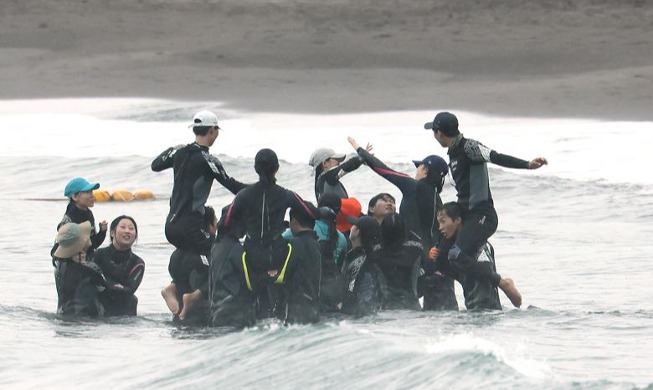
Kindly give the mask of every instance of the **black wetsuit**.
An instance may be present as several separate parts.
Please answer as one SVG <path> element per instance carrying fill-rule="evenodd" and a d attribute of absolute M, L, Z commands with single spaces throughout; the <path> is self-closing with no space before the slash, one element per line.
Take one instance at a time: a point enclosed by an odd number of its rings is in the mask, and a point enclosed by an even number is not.
<path fill-rule="evenodd" d="M 418 300 L 417 291 L 417 281 L 421 265 L 425 260 L 425 254 L 421 242 L 414 240 L 407 240 L 402 244 L 395 248 L 383 248 L 377 253 L 378 265 L 385 278 L 387 286 L 384 299 L 383 309 L 393 310 L 398 309 L 420 310 L 421 307 Z"/>
<path fill-rule="evenodd" d="M 347 256 L 343 265 L 342 272 L 346 283 L 347 289 L 341 311 L 344 313 L 359 317 L 376 313 L 384 305 L 384 293 L 386 290 L 386 284 L 385 279 L 374 257 L 377 254 L 372 250 L 366 250 L 361 247 L 357 247 L 348 252 Z"/>
<path fill-rule="evenodd" d="M 342 199 L 348 198 L 348 194 L 344 186 L 340 181 L 340 178 L 346 174 L 355 170 L 362 165 L 362 160 L 357 156 L 350 158 L 339 165 L 317 175 L 315 179 L 315 196 L 318 201 L 323 194 L 328 193 L 334 194 Z"/>
<path fill-rule="evenodd" d="M 437 222 L 437 213 L 441 208 L 443 203 L 438 192 L 436 183 L 425 179 L 417 180 L 405 174 L 393 170 L 360 146 L 357 151 L 366 164 L 376 173 L 396 186 L 402 192 L 402 198 L 399 208 L 399 212 L 408 230 L 417 235 L 425 251 L 438 244 L 441 238 Z M 424 310 L 457 310 L 458 306 L 456 302 L 454 280 L 447 276 L 432 275 L 419 278 L 419 296 L 424 295 Z"/>
<path fill-rule="evenodd" d="M 209 148 L 193 142 L 179 149 L 169 148 L 155 158 L 151 165 L 152 171 L 159 172 L 172 167 L 174 171 L 174 183 L 170 203 L 170 209 L 166 222 L 165 229 L 166 237 L 171 244 L 178 248 L 205 255 L 209 255 L 214 238 L 206 231 L 204 218 L 205 204 L 209 196 L 214 178 L 234 195 L 247 186 L 246 185 L 228 176 L 218 158 L 209 153 Z"/>
<path fill-rule="evenodd" d="M 81 315 L 95 317 L 100 317 L 104 316 L 105 310 L 100 298 L 100 293 L 106 288 L 106 284 L 100 268 L 92 261 L 85 264 L 78 263 L 69 258 L 65 259 L 53 257 L 53 263 L 55 266 L 55 283 L 58 296 L 57 313 L 67 315 Z"/>
<path fill-rule="evenodd" d="M 240 328 L 254 325 L 256 320 L 255 307 L 255 302 L 250 291 L 247 289 L 242 261 L 243 249 L 238 236 L 220 228 L 211 253 L 209 281 L 210 291 L 211 325 L 216 326 L 232 326 Z"/>
<path fill-rule="evenodd" d="M 105 316 L 118 315 L 130 315 L 135 316 L 137 313 L 138 298 L 134 295 L 141 283 L 144 275 L 145 264 L 143 260 L 129 249 L 125 251 L 119 251 L 111 244 L 110 246 L 98 249 L 95 254 L 95 262 L 97 263 L 106 279 L 107 289 L 100 295 L 106 311 Z M 123 288 L 115 287 L 116 284 L 120 284 Z"/>
<path fill-rule="evenodd" d="M 289 241 L 291 248 L 291 253 L 287 270 L 287 281 L 283 284 L 285 299 L 285 322 L 290 324 L 295 323 L 316 323 L 320 317 L 320 303 L 319 299 L 320 291 L 321 270 L 322 266 L 320 248 L 317 235 L 313 230 L 297 232 Z"/>
<path fill-rule="evenodd" d="M 91 225 L 91 233 L 90 237 L 91 245 L 87 250 L 87 259 L 92 260 L 95 250 L 102 244 L 106 237 L 106 230 L 98 232 L 95 228 L 95 219 L 93 214 L 90 209 L 82 210 L 75 206 L 73 202 L 69 202 L 67 206 L 66 211 L 61 221 L 57 226 L 57 230 L 66 223 L 72 222 L 78 224 L 89 221 Z M 52 256 L 58 247 L 58 243 L 55 243 L 51 251 Z"/>
<path fill-rule="evenodd" d="M 229 228 L 231 224 L 239 224 L 244 226 L 246 234 L 244 245 L 245 255 L 246 275 L 249 279 L 248 289 L 254 293 L 259 301 L 258 317 L 266 317 L 266 311 L 271 308 L 263 301 L 267 296 L 267 287 L 276 281 L 278 277 L 269 275 L 268 271 L 281 270 L 286 261 L 289 249 L 287 241 L 282 238 L 282 234 L 286 227 L 284 223 L 285 213 L 288 208 L 302 210 L 314 219 L 319 219 L 319 210 L 313 206 L 304 202 L 297 194 L 280 186 L 273 182 L 269 183 L 259 181 L 238 193 L 226 215 L 224 226 Z"/>
<path fill-rule="evenodd" d="M 468 310 L 486 309 L 487 310 L 502 310 L 497 287 L 485 273 L 474 274 L 469 272 L 461 267 L 459 262 L 449 260 L 449 249 L 454 245 L 448 240 L 444 239 L 441 243 L 436 261 L 430 262 L 425 271 L 430 274 L 436 271 L 447 274 L 459 281 L 462 287 L 465 300 L 465 305 Z M 477 263 L 484 264 L 491 270 L 496 271 L 494 249 L 490 243 L 486 242 L 474 256 Z"/>
<path fill-rule="evenodd" d="M 475 259 L 473 257 L 494 233 L 498 225 L 498 219 L 491 194 L 487 166 L 488 161 L 507 168 L 528 169 L 528 162 L 511 156 L 500 154 L 475 140 L 469 139 L 460 134 L 449 148 L 448 153 L 450 160 L 449 164 L 457 192 L 457 200 L 463 212 L 463 229 L 458 233 L 455 245 L 459 248 L 461 254 L 455 259 L 464 267 L 474 267 Z M 496 287 L 501 277 L 486 264 L 480 266 L 485 266 L 487 274 L 491 275 L 491 281 Z"/>

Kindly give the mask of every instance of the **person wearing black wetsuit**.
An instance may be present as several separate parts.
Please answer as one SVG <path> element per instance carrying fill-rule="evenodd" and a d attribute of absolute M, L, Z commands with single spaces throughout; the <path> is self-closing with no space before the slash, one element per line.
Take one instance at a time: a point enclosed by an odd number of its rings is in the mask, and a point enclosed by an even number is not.
<path fill-rule="evenodd" d="M 309 165 L 314 168 L 315 182 L 315 197 L 318 202 L 321 196 L 326 193 L 333 194 L 342 199 L 348 198 L 348 194 L 344 186 L 340 181 L 343 176 L 355 170 L 361 166 L 362 161 L 358 156 L 354 156 L 346 160 L 346 154 L 337 154 L 334 150 L 326 148 L 321 148 L 314 151 L 309 160 Z"/>
<path fill-rule="evenodd" d="M 101 185 L 98 183 L 90 183 L 84 179 L 77 177 L 68 182 L 64 190 L 64 194 L 69 200 L 63 217 L 57 226 L 58 231 L 62 225 L 71 222 L 79 224 L 89 220 L 91 227 L 91 234 L 90 239 L 91 245 L 87 250 L 88 261 L 92 260 L 94 252 L 104 241 L 106 237 L 107 225 L 107 221 L 101 221 L 99 225 L 99 232 L 95 227 L 95 219 L 91 209 L 95 203 L 95 198 L 93 194 L 93 190 L 98 189 Z M 51 251 L 51 256 L 57 248 L 58 243 L 55 243 Z"/>
<path fill-rule="evenodd" d="M 497 286 L 492 283 L 493 277 L 488 272 L 497 274 L 494 253 L 494 248 L 487 241 L 474 256 L 477 266 L 473 268 L 463 267 L 458 262 L 452 261 L 450 250 L 454 245 L 457 235 L 462 229 L 461 209 L 455 201 L 444 204 L 438 215 L 439 226 L 443 236 L 437 249 L 432 250 L 433 261 L 428 262 L 425 271 L 428 275 L 435 272 L 447 274 L 459 281 L 463 289 L 465 305 L 468 310 L 482 309 L 491 310 L 501 310 L 501 305 L 498 294 Z M 498 284 L 504 288 L 513 288 L 519 296 L 519 293 L 511 279 L 502 279 Z"/>
<path fill-rule="evenodd" d="M 144 275 L 145 263 L 140 257 L 133 253 L 131 248 L 138 235 L 138 229 L 135 220 L 131 217 L 123 215 L 113 219 L 109 229 L 112 243 L 108 246 L 98 249 L 95 254 L 95 260 L 105 277 L 107 287 L 100 296 L 105 309 L 105 316 L 117 316 L 124 315 L 133 316 L 137 315 L 137 308 L 138 300 L 135 293 L 140 285 Z"/>
<path fill-rule="evenodd" d="M 284 223 L 285 213 L 288 208 L 303 210 L 313 219 L 317 219 L 321 214 L 319 210 L 306 202 L 297 194 L 276 184 L 276 175 L 279 165 L 276 153 L 269 149 L 261 149 L 255 156 L 255 169 L 259 177 L 259 181 L 239 192 L 232 203 L 225 218 L 224 226 L 228 228 L 234 223 L 243 225 L 245 230 L 243 266 L 247 287 L 257 302 L 257 316 L 262 317 L 270 316 L 267 288 L 271 284 L 284 282 L 283 268 L 288 263 L 290 246 L 288 242 L 282 238 L 282 234 L 286 227 Z"/>
<path fill-rule="evenodd" d="M 412 240 L 408 238 L 407 232 L 401 214 L 393 213 L 386 216 L 380 226 L 381 247 L 377 257 L 378 265 L 386 280 L 386 288 L 383 309 L 388 310 L 402 309 L 415 310 L 421 310 L 417 293 L 417 284 L 421 265 L 426 262 L 426 255 L 422 243 L 418 240 Z"/>
<path fill-rule="evenodd" d="M 376 256 L 380 248 L 379 242 L 380 238 L 380 226 L 374 218 L 369 216 L 362 216 L 358 218 L 350 218 L 352 225 L 350 236 L 352 248 L 347 254 L 342 270 L 347 289 L 341 309 L 342 313 L 359 317 L 374 314 L 381 309 L 384 303 L 384 293 L 386 289 L 386 283 L 383 273 L 379 267 Z"/>
<path fill-rule="evenodd" d="M 440 196 L 448 170 L 446 162 L 440 157 L 436 155 L 431 155 L 421 160 L 412 160 L 417 168 L 415 178 L 391 169 L 376 157 L 361 147 L 354 138 L 349 136 L 348 140 L 366 164 L 376 173 L 396 186 L 402 192 L 402 198 L 399 208 L 399 212 L 407 229 L 417 236 L 425 251 L 432 247 L 437 245 L 441 237 L 437 225 L 437 212 L 442 206 L 442 201 Z M 424 310 L 457 310 L 458 307 L 455 296 L 454 281 L 450 277 L 433 274 L 420 278 L 420 295 L 424 295 Z"/>
<path fill-rule="evenodd" d="M 57 234 L 56 241 L 57 245 L 52 255 L 52 260 L 55 265 L 55 282 L 58 296 L 57 313 L 65 315 L 81 315 L 95 317 L 102 317 L 106 311 L 100 300 L 99 294 L 106 288 L 106 283 L 101 270 L 87 255 L 87 249 L 91 246 L 90 239 L 91 226 L 89 220 L 79 224 L 72 222 L 62 225 Z"/>
<path fill-rule="evenodd" d="M 472 139 L 467 139 L 460 132 L 457 118 L 449 112 L 439 112 L 432 122 L 425 123 L 424 128 L 433 131 L 434 137 L 442 147 L 448 148 L 449 164 L 457 192 L 457 200 L 463 212 L 463 228 L 457 236 L 456 241 L 450 252 L 457 262 L 461 263 L 465 267 L 471 267 L 476 262 L 473 256 L 497 230 L 498 220 L 490 189 L 487 163 L 493 163 L 507 168 L 526 169 L 537 169 L 548 163 L 544 157 L 538 157 L 530 161 L 523 160 L 507 155 L 501 154 Z M 499 279 L 495 276 L 492 281 L 493 285 L 498 285 Z"/>
<path fill-rule="evenodd" d="M 227 174 L 218 158 L 208 153 L 217 138 L 220 130 L 216 115 L 208 111 L 200 111 L 194 117 L 191 126 L 195 135 L 195 143 L 168 148 L 153 160 L 150 168 L 156 173 L 173 167 L 174 180 L 170 203 L 170 208 L 165 225 L 165 234 L 168 241 L 177 248 L 171 259 L 173 283 L 161 291 L 170 310 L 174 316 L 181 315 L 181 301 L 177 298 L 180 292 L 176 290 L 174 270 L 189 271 L 195 269 L 208 277 L 208 273 L 201 264 L 207 265 L 209 260 L 196 262 L 198 254 L 207 258 L 210 253 L 215 236 L 208 231 L 205 222 L 206 204 L 214 179 L 234 194 L 247 186 Z"/>
<path fill-rule="evenodd" d="M 193 124 L 190 125 L 196 136 L 195 142 L 184 146 L 170 147 L 155 158 L 151 165 L 151 169 L 156 172 L 160 172 L 166 169 L 173 168 L 174 174 L 174 181 L 170 203 L 170 210 L 166 220 L 165 231 L 166 237 L 171 244 L 180 249 L 208 256 L 210 252 L 214 237 L 206 232 L 204 222 L 205 204 L 209 196 L 213 181 L 217 181 L 234 195 L 247 186 L 228 175 L 217 157 L 209 154 L 209 149 L 214 143 L 220 131 L 215 114 L 204 110 L 195 115 Z"/>
<path fill-rule="evenodd" d="M 287 281 L 283 284 L 282 301 L 283 305 L 276 311 L 282 313 L 282 319 L 288 324 L 299 324 L 314 323 L 319 320 L 321 308 L 320 303 L 320 289 L 322 270 L 321 250 L 317 234 L 314 230 L 315 218 L 303 209 L 290 209 L 290 228 L 292 235 L 288 240 L 292 251 L 287 269 Z"/>

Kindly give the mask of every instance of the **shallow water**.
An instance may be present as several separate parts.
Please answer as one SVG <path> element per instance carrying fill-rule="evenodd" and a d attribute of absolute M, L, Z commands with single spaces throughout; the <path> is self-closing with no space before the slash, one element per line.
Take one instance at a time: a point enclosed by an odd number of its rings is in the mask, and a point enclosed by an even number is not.
<path fill-rule="evenodd" d="M 514 171 L 491 166 L 492 189 L 501 224 L 493 238 L 500 274 L 515 279 L 524 297 L 524 310 L 514 310 L 503 296 L 504 311 L 491 313 L 436 313 L 386 312 L 365 319 L 327 318 L 319 325 L 285 327 L 272 320 L 244 330 L 180 327 L 172 323 L 158 291 L 168 283 L 167 264 L 172 247 L 165 242 L 163 227 L 172 179 L 170 172 L 155 174 L 148 169 L 152 158 L 168 146 L 188 142 L 193 138 L 185 123 L 194 111 L 208 107 L 197 103 L 126 100 L 0 102 L 0 126 L 5 153 L 0 158 L 0 214 L 6 219 L 0 230 L 0 249 L 7 257 L 0 264 L 0 276 L 5 292 L 0 299 L 0 385 L 4 388 L 32 388 L 108 386 L 121 388 L 236 387 L 322 388 L 339 386 L 353 388 L 519 388 L 628 389 L 653 387 L 653 288 L 650 282 L 653 275 L 653 176 L 645 172 L 653 159 L 647 149 L 653 138 L 646 130 L 652 124 L 549 119 L 496 118 L 457 112 L 465 135 L 479 140 L 498 151 L 524 158 L 546 155 L 551 165 L 537 171 Z M 128 213 L 138 221 L 140 237 L 134 251 L 146 261 L 146 274 L 139 291 L 139 317 L 100 320 L 64 319 L 56 315 L 56 296 L 49 251 L 66 204 L 62 194 L 66 181 L 81 175 L 109 190 L 146 188 L 155 192 L 157 200 L 126 203 L 97 203 L 93 210 L 97 221 Z M 231 175 L 245 182 L 254 182 L 253 156 L 260 147 L 272 147 L 281 158 L 280 184 L 314 200 L 308 158 L 313 149 L 324 145 L 348 153 L 347 135 L 353 135 L 360 143 L 373 142 L 377 156 L 399 171 L 414 173 L 410 160 L 445 152 L 422 126 L 434 113 L 412 112 L 322 116 L 225 112 L 213 104 L 225 128 L 211 152 L 218 155 Z M 395 188 L 364 167 L 342 179 L 350 193 L 364 202 L 379 191 L 400 195 Z M 230 202 L 232 195 L 216 184 L 208 203 L 218 208 Z M 454 200 L 454 187 L 446 185 L 444 200 Z M 27 133 L 32 123 L 48 123 Z"/>

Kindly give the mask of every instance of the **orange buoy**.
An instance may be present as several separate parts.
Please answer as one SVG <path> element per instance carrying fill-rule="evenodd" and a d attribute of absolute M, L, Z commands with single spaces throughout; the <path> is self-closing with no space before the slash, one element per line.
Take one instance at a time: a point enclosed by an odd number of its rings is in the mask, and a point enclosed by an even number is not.
<path fill-rule="evenodd" d="M 153 192 L 149 190 L 143 189 L 134 192 L 134 199 L 137 200 L 148 200 L 153 199 L 155 198 Z"/>
<path fill-rule="evenodd" d="M 112 199 L 115 201 L 129 202 L 135 199 L 134 194 L 127 190 L 115 190 L 112 194 Z"/>
<path fill-rule="evenodd" d="M 96 202 L 106 202 L 111 200 L 111 196 L 109 192 L 109 191 L 101 189 L 97 189 L 92 191 Z"/>

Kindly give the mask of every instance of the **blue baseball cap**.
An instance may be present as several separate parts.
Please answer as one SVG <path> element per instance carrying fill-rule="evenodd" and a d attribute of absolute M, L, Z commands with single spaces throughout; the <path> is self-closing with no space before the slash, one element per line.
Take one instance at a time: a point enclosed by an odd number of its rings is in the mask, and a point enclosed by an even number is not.
<path fill-rule="evenodd" d="M 430 155 L 421 160 L 413 160 L 412 162 L 418 167 L 423 164 L 427 166 L 429 170 L 433 169 L 437 172 L 439 172 L 441 176 L 446 176 L 448 172 L 448 166 L 446 162 L 442 157 L 435 155 Z"/>
<path fill-rule="evenodd" d="M 91 183 L 81 177 L 77 177 L 69 181 L 64 190 L 64 196 L 69 197 L 69 198 L 78 193 L 93 190 L 100 188 L 100 183 Z"/>

